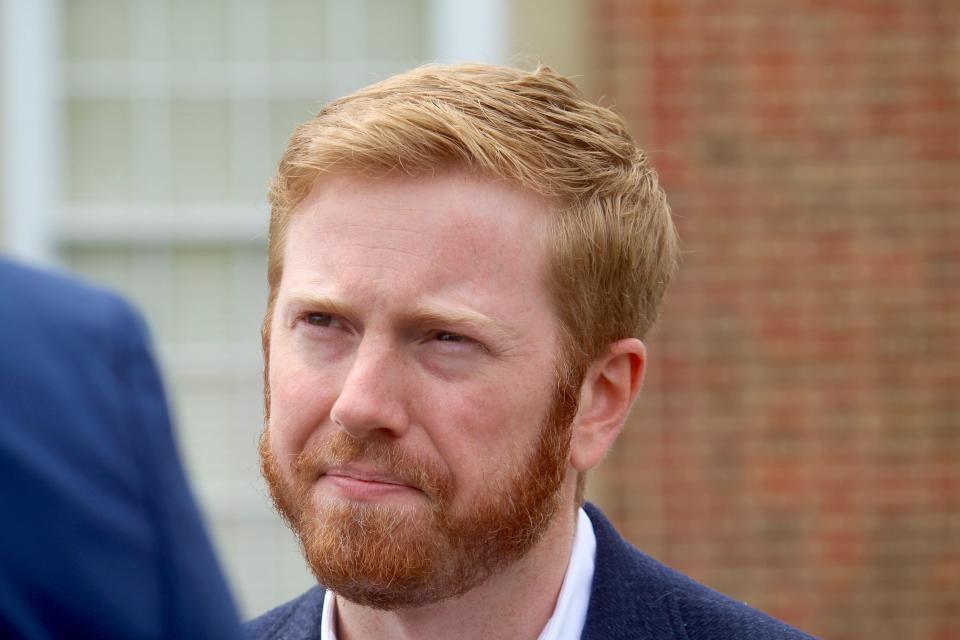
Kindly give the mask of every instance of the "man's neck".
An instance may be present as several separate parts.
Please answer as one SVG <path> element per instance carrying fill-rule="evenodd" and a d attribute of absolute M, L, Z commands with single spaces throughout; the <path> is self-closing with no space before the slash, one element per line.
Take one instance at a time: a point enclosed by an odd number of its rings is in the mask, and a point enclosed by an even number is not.
<path fill-rule="evenodd" d="M 418 608 L 383 611 L 362 606 L 337 598 L 337 640 L 354 640 L 370 638 L 380 640 L 405 640 L 417 638 L 434 638 L 455 637 L 459 640 L 510 638 L 535 640 L 553 613 L 572 550 L 576 520 L 576 511 L 570 503 L 555 516 L 538 544 L 523 558 L 461 596 Z"/>

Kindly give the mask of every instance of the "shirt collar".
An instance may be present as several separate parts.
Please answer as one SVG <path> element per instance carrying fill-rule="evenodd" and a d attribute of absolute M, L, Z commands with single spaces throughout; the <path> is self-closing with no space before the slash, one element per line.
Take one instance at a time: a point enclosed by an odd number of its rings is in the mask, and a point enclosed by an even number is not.
<path fill-rule="evenodd" d="M 537 640 L 576 640 L 580 638 L 586 619 L 595 565 L 596 539 L 591 522 L 582 507 L 578 512 L 576 529 L 573 547 L 567 569 L 554 611 Z"/>
<path fill-rule="evenodd" d="M 322 610 L 320 632 L 320 636 L 319 640 L 337 640 L 335 629 L 336 609 L 336 599 L 334 593 L 328 589 L 325 592 Z"/>
<path fill-rule="evenodd" d="M 554 611 L 537 640 L 576 640 L 580 638 L 585 623 L 591 592 L 591 587 L 595 565 L 596 539 L 591 522 L 582 507 L 578 511 L 574 542 L 567 568 Z M 337 640 L 335 629 L 336 609 L 336 598 L 332 591 L 326 589 L 322 610 L 320 640 Z"/>

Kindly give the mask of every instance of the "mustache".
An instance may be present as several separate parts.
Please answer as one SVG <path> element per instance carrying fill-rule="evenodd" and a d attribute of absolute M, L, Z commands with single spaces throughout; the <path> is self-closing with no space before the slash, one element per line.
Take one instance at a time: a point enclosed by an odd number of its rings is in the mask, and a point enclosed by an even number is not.
<path fill-rule="evenodd" d="M 332 468 L 354 462 L 361 462 L 373 466 L 379 471 L 397 478 L 407 484 L 418 489 L 442 504 L 448 504 L 454 493 L 454 484 L 452 476 L 446 468 L 435 460 L 411 454 L 385 439 L 375 437 L 355 438 L 340 430 L 298 454 L 292 469 L 297 478 L 308 485 Z"/>

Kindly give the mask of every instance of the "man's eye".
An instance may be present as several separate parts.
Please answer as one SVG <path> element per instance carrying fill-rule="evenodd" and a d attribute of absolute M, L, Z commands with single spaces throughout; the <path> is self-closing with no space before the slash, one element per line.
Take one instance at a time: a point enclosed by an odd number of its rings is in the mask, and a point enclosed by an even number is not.
<path fill-rule="evenodd" d="M 472 337 L 456 333 L 444 331 L 438 331 L 432 334 L 432 339 L 434 343 L 441 343 L 445 346 L 437 346 L 436 348 L 441 353 L 465 355 L 469 353 L 473 353 L 488 352 L 487 347 L 476 339 Z"/>
<path fill-rule="evenodd" d="M 310 313 L 305 316 L 306 323 L 314 326 L 325 327 L 330 327 L 337 326 L 339 323 L 332 315 L 323 313 Z"/>

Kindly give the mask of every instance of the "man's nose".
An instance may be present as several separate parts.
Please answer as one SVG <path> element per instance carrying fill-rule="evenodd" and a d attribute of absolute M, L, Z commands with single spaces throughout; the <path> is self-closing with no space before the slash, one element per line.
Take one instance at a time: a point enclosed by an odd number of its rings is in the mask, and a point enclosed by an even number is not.
<path fill-rule="evenodd" d="M 403 436 L 408 426 L 405 392 L 405 365 L 400 354 L 394 349 L 380 343 L 363 341 L 357 350 L 344 379 L 338 396 L 331 409 L 330 419 L 354 438 L 362 438 L 377 432 L 394 437 Z"/>

